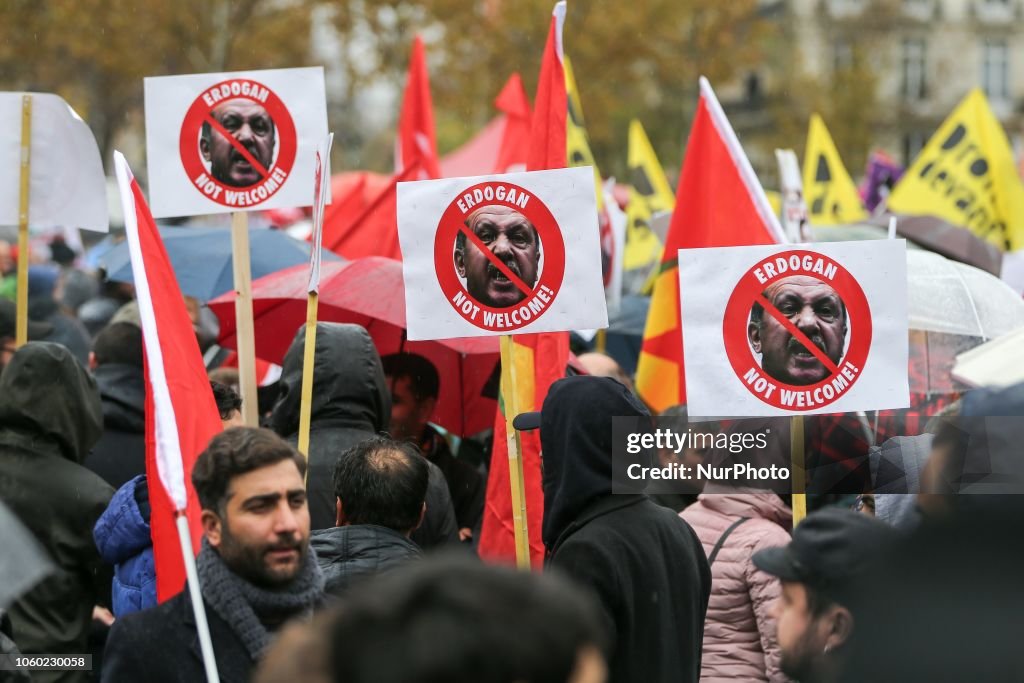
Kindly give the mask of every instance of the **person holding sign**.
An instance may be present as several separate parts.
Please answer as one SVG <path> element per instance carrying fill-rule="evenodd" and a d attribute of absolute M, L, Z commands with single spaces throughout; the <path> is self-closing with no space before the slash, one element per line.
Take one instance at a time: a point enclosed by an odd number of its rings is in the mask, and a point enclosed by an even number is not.
<path fill-rule="evenodd" d="M 211 176 L 216 180 L 231 187 L 247 187 L 262 181 L 272 164 L 276 137 L 276 127 L 268 111 L 256 101 L 245 98 L 235 98 L 218 103 L 210 113 L 210 120 L 204 121 L 201 128 L 200 150 L 204 161 L 208 163 Z M 224 133 L 230 134 L 230 141 Z"/>
<path fill-rule="evenodd" d="M 469 295 L 486 306 L 501 308 L 511 307 L 524 300 L 537 282 L 541 252 L 540 238 L 534 225 L 522 213 L 506 206 L 489 205 L 478 208 L 467 217 L 465 223 L 471 234 L 477 238 L 467 245 L 467 232 L 461 231 L 457 234 L 454 258 L 459 277 L 465 280 Z M 481 244 L 491 253 L 482 253 Z"/>
<path fill-rule="evenodd" d="M 843 354 L 848 328 L 846 306 L 832 286 L 813 277 L 800 275 L 781 279 L 768 286 L 763 293 L 763 298 L 774 310 L 767 315 L 763 304 L 758 299 L 752 304 L 748 326 L 748 340 L 755 353 L 760 354 L 762 370 L 771 377 L 790 385 L 808 385 L 817 383 L 829 376 L 830 371 L 808 345 L 812 344 L 837 366 Z"/>

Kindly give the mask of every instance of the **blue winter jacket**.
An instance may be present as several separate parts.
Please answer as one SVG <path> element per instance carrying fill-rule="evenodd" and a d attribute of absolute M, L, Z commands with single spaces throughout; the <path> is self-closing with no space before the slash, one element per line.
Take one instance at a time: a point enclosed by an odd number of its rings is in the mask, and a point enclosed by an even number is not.
<path fill-rule="evenodd" d="M 148 495 L 146 475 L 139 475 L 125 483 L 114 495 L 108 507 L 98 520 L 94 528 L 93 535 L 102 559 L 116 568 L 112 588 L 112 609 L 115 616 L 120 617 L 133 612 L 156 606 L 156 580 L 152 544 L 147 509 L 145 514 L 141 511 L 138 502 L 139 497 L 148 503 Z"/>

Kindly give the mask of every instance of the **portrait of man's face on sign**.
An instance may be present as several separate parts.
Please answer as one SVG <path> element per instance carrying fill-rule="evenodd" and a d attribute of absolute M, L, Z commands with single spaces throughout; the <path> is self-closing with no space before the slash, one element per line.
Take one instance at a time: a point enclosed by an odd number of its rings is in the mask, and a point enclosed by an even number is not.
<path fill-rule="evenodd" d="M 468 229 L 491 253 L 486 255 L 460 230 L 456 238 L 454 261 L 458 276 L 464 280 L 468 294 L 481 304 L 496 308 L 510 307 L 524 300 L 527 295 L 520 283 L 531 291 L 538 280 L 542 253 L 539 235 L 534 225 L 522 213 L 504 206 L 492 205 L 478 208 L 469 215 L 465 222 Z M 512 279 L 495 261 L 503 265 L 519 282 Z"/>
<path fill-rule="evenodd" d="M 266 175 L 244 155 L 239 147 L 243 148 L 264 170 L 269 169 L 273 163 L 276 139 L 275 123 L 265 108 L 257 102 L 246 98 L 236 98 L 220 102 L 211 110 L 211 116 L 232 136 L 230 141 L 208 122 L 203 123 L 201 132 L 200 149 L 203 159 L 208 163 L 211 176 L 224 185 L 235 187 L 247 187 L 259 183 Z"/>
<path fill-rule="evenodd" d="M 835 364 L 839 364 L 845 349 L 849 326 L 846 306 L 836 291 L 828 284 L 810 276 L 791 276 L 772 283 L 763 292 L 764 298 L 810 342 Z M 752 307 L 748 324 L 748 341 L 754 353 L 761 355 L 761 369 L 770 377 L 790 385 L 808 385 L 817 383 L 829 376 L 830 372 L 818 358 L 772 314 L 755 301 Z"/>

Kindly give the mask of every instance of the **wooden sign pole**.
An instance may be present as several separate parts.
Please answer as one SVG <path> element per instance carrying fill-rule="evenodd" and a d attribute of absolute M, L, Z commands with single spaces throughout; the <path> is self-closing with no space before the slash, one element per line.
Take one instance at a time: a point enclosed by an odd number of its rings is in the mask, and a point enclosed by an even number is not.
<path fill-rule="evenodd" d="M 501 365 L 502 370 L 501 389 L 506 427 L 508 459 L 517 567 L 527 572 L 531 568 L 523 467 L 519 435 L 513 424 L 513 420 L 520 410 L 516 388 L 516 371 L 512 336 L 503 334 L 500 339 Z"/>
<path fill-rule="evenodd" d="M 16 285 L 16 325 L 15 348 L 19 347 L 27 343 L 28 315 L 28 277 L 29 255 L 29 224 L 31 151 L 32 95 L 24 94 L 22 100 L 20 173 L 19 196 L 19 218 L 18 251 Z"/>
<path fill-rule="evenodd" d="M 255 362 L 255 339 L 252 300 L 250 255 L 247 212 L 233 212 L 232 217 L 232 227 L 233 274 L 236 297 L 235 302 L 236 334 L 240 391 L 242 396 L 242 418 L 246 426 L 259 427 L 259 419 Z"/>

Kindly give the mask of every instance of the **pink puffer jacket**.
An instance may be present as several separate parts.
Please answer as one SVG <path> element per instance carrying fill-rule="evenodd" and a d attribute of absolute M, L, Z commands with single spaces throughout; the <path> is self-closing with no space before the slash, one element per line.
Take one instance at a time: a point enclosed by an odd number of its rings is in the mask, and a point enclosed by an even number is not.
<path fill-rule="evenodd" d="M 773 603 L 780 597 L 781 587 L 779 580 L 756 569 L 751 560 L 753 553 L 764 548 L 786 545 L 790 541 L 791 511 L 776 494 L 752 488 L 724 488 L 709 484 L 697 502 L 679 514 L 693 527 L 710 559 L 713 548 L 726 529 L 742 516 L 750 518 L 729 535 L 712 566 L 712 590 L 706 618 L 703 643 L 701 683 L 752 681 L 779 683 L 789 680 L 779 670 L 780 651 L 777 644 L 775 622 L 771 615 Z"/>

